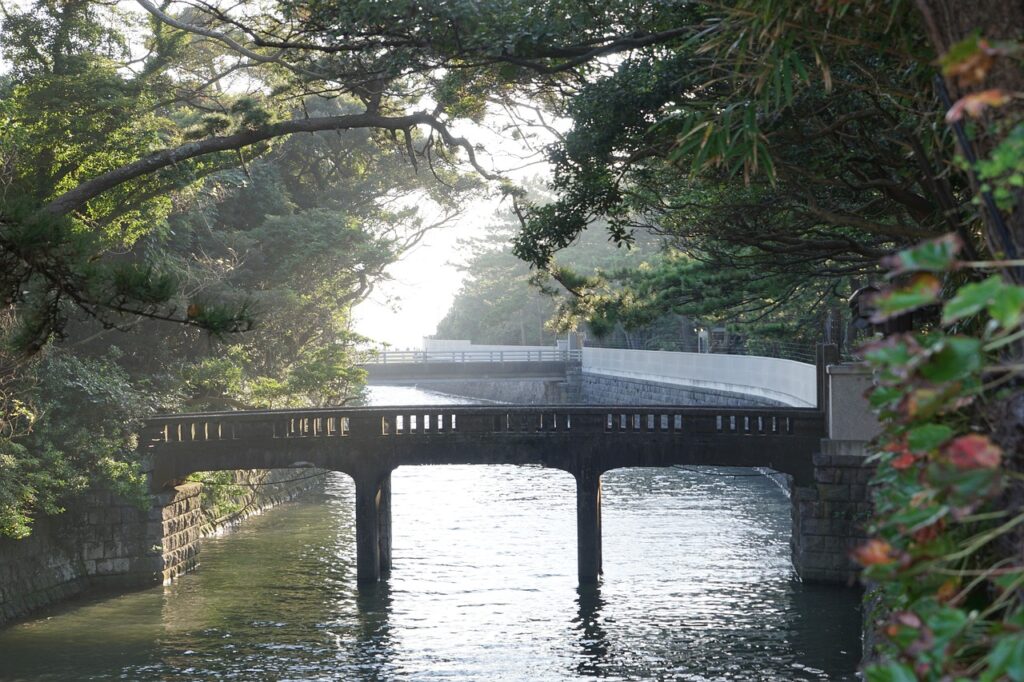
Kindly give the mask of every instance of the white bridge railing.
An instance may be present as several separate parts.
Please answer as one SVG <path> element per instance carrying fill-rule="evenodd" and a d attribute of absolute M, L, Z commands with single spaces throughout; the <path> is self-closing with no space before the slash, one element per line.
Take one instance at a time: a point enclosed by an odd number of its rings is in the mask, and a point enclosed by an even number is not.
<path fill-rule="evenodd" d="M 535 349 L 512 350 L 504 349 L 502 350 L 449 350 L 427 351 L 394 351 L 380 352 L 368 357 L 363 364 L 372 365 L 402 364 L 453 363 L 465 363 L 480 362 L 487 363 L 520 362 L 561 362 L 581 360 L 582 354 L 581 350 Z"/>
<path fill-rule="evenodd" d="M 451 347 L 411 351 L 387 351 L 370 355 L 363 364 L 367 366 L 400 365 L 422 365 L 449 363 L 579 362 L 584 376 L 602 376 L 755 396 L 793 407 L 812 408 L 818 404 L 819 377 L 816 365 L 782 358 L 731 354 L 636 350 L 586 347 L 583 351 L 534 346 L 476 346 L 460 341 L 440 341 L 439 344 L 458 344 Z"/>

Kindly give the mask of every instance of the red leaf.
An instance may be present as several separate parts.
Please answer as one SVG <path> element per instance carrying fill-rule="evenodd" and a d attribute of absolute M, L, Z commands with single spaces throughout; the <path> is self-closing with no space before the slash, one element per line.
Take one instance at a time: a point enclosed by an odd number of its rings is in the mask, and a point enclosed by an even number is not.
<path fill-rule="evenodd" d="M 944 453 L 957 468 L 962 470 L 977 468 L 985 468 L 994 469 L 1000 466 L 1002 454 L 1001 448 L 995 444 L 986 436 L 974 433 L 962 436 L 955 439 L 944 448 Z"/>
<path fill-rule="evenodd" d="M 1001 106 L 1009 101 L 1010 97 L 1005 91 L 998 89 L 990 89 L 970 94 L 963 97 L 953 104 L 947 113 L 945 118 L 947 123 L 953 123 L 962 119 L 965 113 L 973 118 L 979 118 L 987 108 Z"/>
<path fill-rule="evenodd" d="M 871 539 L 861 546 L 854 549 L 852 553 L 855 560 L 863 566 L 867 566 L 892 563 L 896 560 L 891 554 L 891 547 L 888 542 L 880 539 Z"/>
<path fill-rule="evenodd" d="M 910 468 L 915 463 L 916 459 L 915 455 L 910 452 L 904 452 L 904 453 L 890 461 L 890 466 L 895 469 L 901 471 Z"/>

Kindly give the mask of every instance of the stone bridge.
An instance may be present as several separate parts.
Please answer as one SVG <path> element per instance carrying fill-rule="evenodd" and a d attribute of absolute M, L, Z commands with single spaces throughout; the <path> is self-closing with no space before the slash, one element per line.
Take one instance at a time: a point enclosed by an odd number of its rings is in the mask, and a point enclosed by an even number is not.
<path fill-rule="evenodd" d="M 306 409 L 168 415 L 149 420 L 139 443 L 150 466 L 154 504 L 140 538 L 157 554 L 128 558 L 130 580 L 143 583 L 155 574 L 166 582 L 195 565 L 199 539 L 198 484 L 182 482 L 189 474 L 201 471 L 310 467 L 347 473 L 356 483 L 357 577 L 361 584 L 376 582 L 391 571 L 391 473 L 399 466 L 450 464 L 503 464 L 536 465 L 567 471 L 576 481 L 579 579 L 584 583 L 594 582 L 601 573 L 601 474 L 616 468 L 714 465 L 753 467 L 782 473 L 792 504 L 792 559 L 803 580 L 851 584 L 857 572 L 848 551 L 861 540 L 860 520 L 868 513 L 865 444 L 878 428 L 862 396 L 871 379 L 862 367 L 839 365 L 829 347 L 820 346 L 816 365 L 768 358 L 585 348 L 582 359 L 552 348 L 529 359 L 489 348 L 486 359 L 467 353 L 388 359 L 392 374 L 439 371 L 427 368 L 448 365 L 444 371 L 509 371 L 524 363 L 581 365 L 600 395 L 623 395 L 608 404 L 477 405 Z M 646 404 L 633 404 L 648 391 L 655 399 Z M 692 392 L 699 406 L 687 404 Z M 534 374 L 549 370 L 534 366 Z"/>
<path fill-rule="evenodd" d="M 391 568 L 390 475 L 399 466 L 441 464 L 529 464 L 561 469 L 576 479 L 579 581 L 593 583 L 601 572 L 601 474 L 616 468 L 688 465 L 767 467 L 790 475 L 798 486 L 813 484 L 813 455 L 825 433 L 824 414 L 814 409 L 786 408 L 765 409 L 677 408 L 662 406 L 596 406 L 445 406 L 208 413 L 157 418 L 149 422 L 142 442 L 152 461 L 152 482 L 157 491 L 173 486 L 193 472 L 240 469 L 272 469 L 307 466 L 347 473 L 355 481 L 358 581 L 375 582 Z"/>

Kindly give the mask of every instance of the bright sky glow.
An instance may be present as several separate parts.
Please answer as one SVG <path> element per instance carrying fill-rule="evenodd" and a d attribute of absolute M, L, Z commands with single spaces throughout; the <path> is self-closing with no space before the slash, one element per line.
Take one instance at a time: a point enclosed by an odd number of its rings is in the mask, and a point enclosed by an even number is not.
<path fill-rule="evenodd" d="M 376 341 L 389 344 L 396 349 L 421 348 L 423 337 L 433 335 L 437 325 L 447 312 L 461 284 L 464 275 L 455 265 L 465 261 L 465 254 L 458 249 L 458 240 L 482 235 L 484 228 L 495 219 L 495 210 L 508 210 L 509 205 L 496 198 L 484 198 L 467 207 L 465 214 L 453 226 L 432 231 L 402 259 L 387 269 L 391 279 L 380 284 L 370 297 L 355 307 L 353 312 L 355 331 Z M 502 173 L 515 180 L 537 177 L 544 179 L 550 175 L 550 166 L 535 152 L 553 139 L 553 135 L 539 128 L 531 131 L 538 137 L 528 143 L 498 133 L 493 129 L 504 124 L 504 115 L 495 111 L 487 127 L 467 126 L 454 132 L 486 147 L 490 163 L 498 170 L 515 169 Z M 553 125 L 564 130 L 568 121 L 558 121 Z"/>

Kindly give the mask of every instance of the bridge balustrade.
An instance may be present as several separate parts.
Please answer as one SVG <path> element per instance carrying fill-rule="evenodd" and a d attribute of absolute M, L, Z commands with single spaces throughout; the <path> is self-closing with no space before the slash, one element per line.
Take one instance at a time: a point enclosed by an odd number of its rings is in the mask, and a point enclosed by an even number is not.
<path fill-rule="evenodd" d="M 370 438 L 400 436 L 433 437 L 454 433 L 540 433 L 561 432 L 621 434 L 645 433 L 650 434 L 696 433 L 759 436 L 781 436 L 821 429 L 821 416 L 817 411 L 788 408 L 667 408 L 663 406 L 615 408 L 456 407 L 440 409 L 433 407 L 410 407 L 368 410 L 364 409 L 219 413 L 158 417 L 148 421 L 147 443 L 167 445 L 217 441 L 306 438 Z"/>

